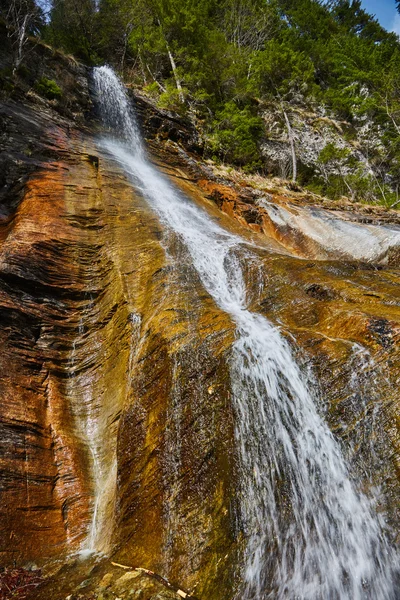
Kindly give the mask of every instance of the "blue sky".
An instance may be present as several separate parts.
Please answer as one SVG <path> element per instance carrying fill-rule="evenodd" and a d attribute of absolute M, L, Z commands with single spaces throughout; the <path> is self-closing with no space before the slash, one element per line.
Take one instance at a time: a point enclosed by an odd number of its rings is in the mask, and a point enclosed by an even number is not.
<path fill-rule="evenodd" d="M 395 7 L 395 0 L 362 0 L 362 4 L 365 10 L 371 14 L 375 15 L 385 29 L 389 31 L 394 31 L 400 36 L 400 16 Z"/>

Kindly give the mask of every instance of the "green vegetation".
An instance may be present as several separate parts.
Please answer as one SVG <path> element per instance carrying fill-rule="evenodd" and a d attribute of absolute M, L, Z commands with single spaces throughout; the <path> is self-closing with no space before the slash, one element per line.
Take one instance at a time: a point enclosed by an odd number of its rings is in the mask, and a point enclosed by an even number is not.
<path fill-rule="evenodd" d="M 47 78 L 43 77 L 35 83 L 35 88 L 38 93 L 43 96 L 49 99 L 59 99 L 62 95 L 62 91 L 55 81 Z"/>
<path fill-rule="evenodd" d="M 111 63 L 129 83 L 141 87 L 162 107 L 190 116 L 203 131 L 208 155 L 252 171 L 273 171 L 275 167 L 267 167 L 261 149 L 262 142 L 271 138 L 272 132 L 264 122 L 265 107 L 274 106 L 274 116 L 289 147 L 287 174 L 306 185 L 335 197 L 344 193 L 352 198 L 391 203 L 396 201 L 400 180 L 400 43 L 396 34 L 385 31 L 375 19 L 362 9 L 361 0 L 114 0 L 50 0 L 50 13 L 39 28 L 45 41 L 75 55 L 90 64 Z M 324 147 L 317 152 L 314 169 L 296 158 L 302 140 L 296 132 L 296 114 L 317 111 L 345 124 L 346 146 L 341 147 L 328 136 Z M 33 0 L 11 0 L 21 4 L 27 2 L 31 8 Z"/>
<path fill-rule="evenodd" d="M 216 112 L 214 121 L 211 124 L 211 131 L 209 137 L 209 149 L 212 154 L 221 155 L 224 161 L 236 164 L 241 166 L 248 170 L 254 170 L 261 167 L 261 163 L 259 155 L 258 143 L 263 133 L 263 122 L 249 106 L 245 106 L 241 109 L 233 100 L 224 104 L 221 110 Z"/>

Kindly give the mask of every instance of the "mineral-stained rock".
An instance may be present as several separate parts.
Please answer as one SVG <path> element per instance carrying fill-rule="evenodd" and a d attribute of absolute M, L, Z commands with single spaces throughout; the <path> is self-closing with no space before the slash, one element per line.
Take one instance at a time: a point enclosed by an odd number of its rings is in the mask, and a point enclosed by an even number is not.
<path fill-rule="evenodd" d="M 39 122 L 42 142 L 57 154 L 57 160 L 49 160 L 28 178 L 21 198 L 4 221 L 0 252 L 1 354 L 2 429 L 1 476 L 1 556 L 4 563 L 44 560 L 80 550 L 121 548 L 120 555 L 143 566 L 175 575 L 185 570 L 188 579 L 197 579 L 197 570 L 216 576 L 223 565 L 214 556 L 225 556 L 232 545 L 234 516 L 231 496 L 233 436 L 226 361 L 226 354 L 232 339 L 233 325 L 204 292 L 180 242 L 164 232 L 157 220 L 116 166 L 98 152 L 93 140 L 35 113 L 34 106 L 19 113 L 11 105 L 4 108 L 5 114 L 18 128 L 28 114 L 25 135 L 32 135 Z"/>
<path fill-rule="evenodd" d="M 43 110 L 33 100 L 21 107 L 11 100 L 2 107 L 0 115 L 5 125 L 3 147 L 16 153 L 8 172 L 0 225 L 0 487 L 0 554 L 2 564 L 48 563 L 79 551 L 100 551 L 125 565 L 150 569 L 202 598 L 228 600 L 235 589 L 236 563 L 243 541 L 235 491 L 237 487 L 234 418 L 230 395 L 229 359 L 236 328 L 203 288 L 182 241 L 165 228 L 111 157 L 98 149 L 91 131 L 83 132 L 50 105 Z M 278 237 L 265 226 L 265 214 L 252 195 L 211 179 L 196 184 L 192 162 L 186 166 L 175 146 L 167 145 L 153 156 L 172 180 L 224 226 L 246 237 L 253 245 L 253 258 L 244 265 L 250 308 L 266 315 L 288 337 L 301 364 L 313 370 L 312 384 L 320 391 L 321 409 L 342 444 L 354 476 L 365 490 L 376 494 L 389 522 L 396 524 L 400 486 L 399 400 L 396 394 L 399 376 L 399 274 L 394 261 L 336 259 L 333 246 L 323 260 L 316 251 L 308 259 L 284 229 Z M 122 571 L 110 567 L 108 557 L 98 564 L 92 559 L 53 564 L 47 584 L 37 589 L 35 598 L 115 598 L 116 593 L 144 599 L 176 597 L 157 584 L 137 578 L 122 585 Z M 22 148 L 29 139 L 37 162 Z"/>

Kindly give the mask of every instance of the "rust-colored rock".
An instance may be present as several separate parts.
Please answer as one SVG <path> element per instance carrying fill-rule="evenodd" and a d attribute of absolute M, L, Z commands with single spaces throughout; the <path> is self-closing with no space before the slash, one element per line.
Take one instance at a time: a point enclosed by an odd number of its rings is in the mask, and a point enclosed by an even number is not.
<path fill-rule="evenodd" d="M 49 106 L 42 112 L 33 101 L 22 108 L 7 102 L 1 113 L 16 146 L 23 150 L 24 139 L 40 140 L 41 156 L 32 168 L 29 157 L 23 154 L 28 177 L 17 191 L 11 166 L 0 226 L 0 429 L 0 548 L 2 565 L 42 563 L 84 550 L 98 550 L 124 564 L 149 568 L 205 598 L 223 600 L 232 598 L 237 559 L 242 540 L 237 518 L 235 445 L 228 365 L 235 329 L 229 317 L 218 308 L 203 287 L 179 239 L 166 231 L 111 158 L 100 152 L 90 131 L 83 132 Z M 274 223 L 269 211 L 277 210 L 304 215 L 313 208 L 279 198 L 269 199 L 267 208 L 249 191 L 198 173 L 183 151 L 169 142 L 164 148 L 153 144 L 154 158 L 177 185 L 229 229 L 257 243 L 258 264 L 249 262 L 245 271 L 250 306 L 273 321 L 292 342 L 301 363 L 312 368 L 323 409 L 365 491 L 381 487 L 382 509 L 393 525 L 398 518 L 400 442 L 398 401 L 400 313 L 396 247 L 358 261 L 308 237 L 289 222 Z M 47 587 L 36 589 L 36 598 L 65 597 L 80 587 L 89 599 L 94 590 L 126 591 L 105 557 L 98 565 L 73 560 L 63 572 L 52 572 Z M 149 585 L 148 597 L 172 597 L 158 587 Z M 336 213 L 337 221 L 358 221 L 354 215 Z M 371 217 L 377 233 L 383 216 Z"/>

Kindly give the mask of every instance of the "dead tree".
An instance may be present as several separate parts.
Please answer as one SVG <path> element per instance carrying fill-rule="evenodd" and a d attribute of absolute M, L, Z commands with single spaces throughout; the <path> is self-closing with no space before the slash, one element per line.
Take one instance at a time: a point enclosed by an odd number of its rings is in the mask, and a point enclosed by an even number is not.
<path fill-rule="evenodd" d="M 281 105 L 282 112 L 285 120 L 291 152 L 292 164 L 292 182 L 296 183 L 297 175 L 297 163 L 295 147 L 293 131 L 290 122 L 289 118 L 282 104 Z"/>
<path fill-rule="evenodd" d="M 13 73 L 14 75 L 23 60 L 29 35 L 38 33 L 41 20 L 41 10 L 33 0 L 10 0 L 7 10 L 2 10 L 6 23 L 8 39 L 10 39 L 13 51 Z"/>

